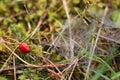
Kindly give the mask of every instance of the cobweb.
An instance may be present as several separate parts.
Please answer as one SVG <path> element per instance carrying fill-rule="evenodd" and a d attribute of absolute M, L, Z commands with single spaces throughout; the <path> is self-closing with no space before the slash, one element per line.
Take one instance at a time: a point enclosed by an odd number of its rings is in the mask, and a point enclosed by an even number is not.
<path fill-rule="evenodd" d="M 86 20 L 85 22 L 85 19 L 81 17 L 77 16 L 72 18 L 70 24 L 71 22 L 71 27 L 70 25 L 72 32 L 71 30 L 72 34 L 72 43 L 74 47 L 74 54 L 75 56 L 78 55 L 80 50 L 84 48 L 85 49 L 87 49 L 89 47 L 92 36 L 92 34 L 94 30 L 95 25 L 93 25 L 93 21 L 88 24 Z M 59 47 L 58 50 L 62 56 L 66 57 L 64 58 L 69 58 L 71 54 L 70 55 L 69 45 L 70 47 L 69 40 L 69 33 L 68 20 L 65 20 L 63 24 L 62 29 L 60 32 L 58 32 L 59 37 L 56 42 L 55 45 L 57 45 Z M 95 20 L 94 23 L 95 24 L 96 24 Z"/>

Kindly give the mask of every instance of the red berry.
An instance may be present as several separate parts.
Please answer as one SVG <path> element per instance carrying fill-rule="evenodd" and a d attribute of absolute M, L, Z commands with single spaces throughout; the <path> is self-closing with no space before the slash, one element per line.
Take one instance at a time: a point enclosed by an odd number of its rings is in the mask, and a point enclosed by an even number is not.
<path fill-rule="evenodd" d="M 28 53 L 30 49 L 29 50 L 29 46 L 25 43 L 21 43 L 19 46 L 19 50 L 23 53 Z"/>

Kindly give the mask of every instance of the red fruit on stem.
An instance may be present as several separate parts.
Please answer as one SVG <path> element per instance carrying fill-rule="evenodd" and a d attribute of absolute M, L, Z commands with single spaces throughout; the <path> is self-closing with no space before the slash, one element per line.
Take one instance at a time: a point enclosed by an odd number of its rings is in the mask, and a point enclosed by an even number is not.
<path fill-rule="evenodd" d="M 19 46 L 19 48 L 20 52 L 24 53 L 28 53 L 30 51 L 29 46 L 25 43 L 21 43 Z"/>

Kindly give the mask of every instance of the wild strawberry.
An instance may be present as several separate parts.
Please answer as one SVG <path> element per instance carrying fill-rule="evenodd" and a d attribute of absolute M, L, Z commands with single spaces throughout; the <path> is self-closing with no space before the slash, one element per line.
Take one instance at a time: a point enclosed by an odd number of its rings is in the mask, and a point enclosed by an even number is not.
<path fill-rule="evenodd" d="M 29 46 L 25 43 L 21 43 L 19 46 L 19 48 L 20 52 L 24 53 L 28 53 L 30 50 Z"/>

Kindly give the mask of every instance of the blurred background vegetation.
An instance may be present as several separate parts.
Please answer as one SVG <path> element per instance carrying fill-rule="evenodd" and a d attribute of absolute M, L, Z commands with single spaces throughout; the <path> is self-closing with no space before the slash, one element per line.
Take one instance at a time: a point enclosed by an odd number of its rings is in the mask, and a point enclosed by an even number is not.
<path fill-rule="evenodd" d="M 105 17 L 103 27 L 97 44 L 95 52 L 92 58 L 92 62 L 90 67 L 89 76 L 87 80 L 120 80 L 120 58 L 119 60 L 120 54 L 120 0 L 66 0 L 69 12 L 73 26 L 72 25 L 72 30 L 73 42 L 75 42 L 74 53 L 75 53 L 74 58 L 69 58 L 68 52 L 69 45 L 68 39 L 69 35 L 68 28 L 66 27 L 67 23 L 67 18 L 64 6 L 62 0 L 0 0 L 0 57 L 1 61 L 0 62 L 0 80 L 61 80 L 67 80 L 72 73 L 71 80 L 85 80 L 87 66 L 88 68 L 89 56 L 91 55 L 91 51 L 90 47 L 95 43 L 96 37 L 98 33 L 99 28 L 99 24 L 101 24 L 102 18 L 104 14 L 106 6 L 108 7 L 109 11 Z M 7 48 L 9 48 L 24 60 L 31 64 L 40 65 L 52 65 L 52 67 L 35 68 L 33 67 L 27 66 L 17 58 L 13 57 L 11 51 Z M 30 47 L 30 52 L 27 54 L 22 54 L 16 47 L 22 42 L 26 42 Z M 57 75 L 58 71 L 56 68 L 57 66 L 62 73 L 62 74 Z M 59 64 L 55 67 L 53 64 Z M 8 47 L 4 46 L 5 43 Z M 62 64 L 64 66 L 58 66 Z"/>

